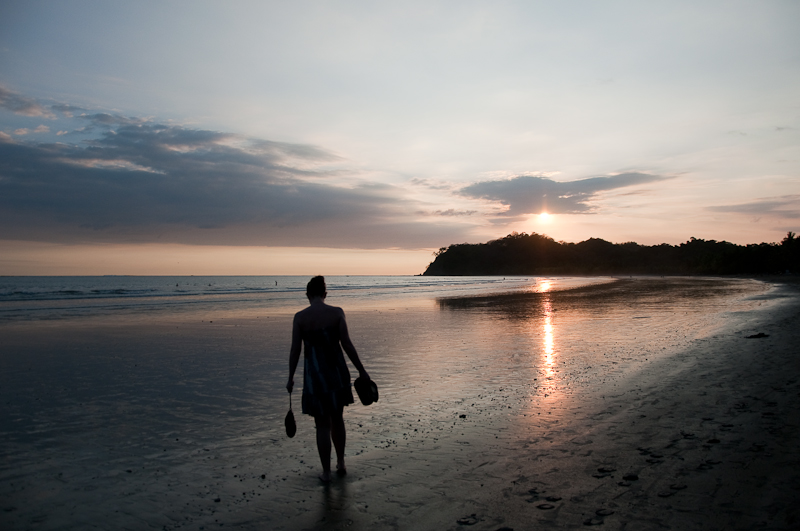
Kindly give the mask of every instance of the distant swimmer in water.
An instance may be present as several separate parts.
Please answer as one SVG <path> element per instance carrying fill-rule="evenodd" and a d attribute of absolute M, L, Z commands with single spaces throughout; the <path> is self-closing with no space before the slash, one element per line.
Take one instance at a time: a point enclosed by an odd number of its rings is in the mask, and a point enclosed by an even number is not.
<path fill-rule="evenodd" d="M 299 360 L 302 343 L 304 347 L 304 367 L 302 401 L 302 412 L 314 417 L 316 428 L 316 442 L 323 470 L 319 477 L 324 483 L 331 480 L 331 440 L 335 449 L 337 458 L 336 472 L 340 475 L 346 474 L 345 457 L 346 432 L 343 417 L 343 407 L 354 402 L 348 368 L 343 355 L 344 351 L 362 378 L 369 378 L 350 339 L 343 309 L 329 305 L 324 302 L 327 295 L 324 277 L 317 276 L 308 281 L 306 293 L 310 306 L 294 315 L 290 356 L 290 372 L 286 388 L 291 394 L 294 384 L 293 379 Z"/>

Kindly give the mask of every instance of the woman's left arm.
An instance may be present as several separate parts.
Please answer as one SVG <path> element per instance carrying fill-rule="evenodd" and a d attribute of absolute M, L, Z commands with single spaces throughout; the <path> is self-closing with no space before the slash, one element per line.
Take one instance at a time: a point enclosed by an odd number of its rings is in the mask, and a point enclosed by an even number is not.
<path fill-rule="evenodd" d="M 339 332 L 341 345 L 351 361 L 359 373 L 359 376 L 369 379 L 369 375 L 363 366 L 356 350 L 350 338 L 343 310 L 339 309 L 340 313 L 340 317 Z"/>

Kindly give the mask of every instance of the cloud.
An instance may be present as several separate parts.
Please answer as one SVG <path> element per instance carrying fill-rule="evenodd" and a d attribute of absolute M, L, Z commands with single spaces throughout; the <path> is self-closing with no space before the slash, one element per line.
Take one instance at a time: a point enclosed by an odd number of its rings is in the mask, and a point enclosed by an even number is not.
<path fill-rule="evenodd" d="M 411 184 L 424 187 L 433 190 L 453 190 L 453 185 L 448 183 L 444 183 L 428 179 L 412 178 L 410 181 Z"/>
<path fill-rule="evenodd" d="M 49 107 L 53 110 L 61 113 L 70 118 L 74 116 L 77 113 L 85 112 L 87 109 L 71 105 L 63 104 L 56 104 Z"/>
<path fill-rule="evenodd" d="M 746 214 L 758 217 L 763 216 L 771 216 L 790 219 L 800 219 L 800 195 L 786 195 L 780 197 L 760 199 L 752 202 L 734 205 L 724 205 L 707 207 L 708 210 L 716 212 Z"/>
<path fill-rule="evenodd" d="M 444 219 L 431 223 L 416 214 L 421 204 L 406 198 L 404 190 L 382 183 L 343 180 L 336 165 L 341 159 L 319 147 L 253 139 L 234 134 L 153 123 L 105 114 L 93 114 L 81 118 L 106 127 L 96 138 L 83 140 L 80 144 L 27 142 L 23 143 L 0 143 L 0 239 L 70 242 L 168 242 L 198 244 L 267 245 L 374 248 L 410 248 L 435 247 L 445 241 L 463 239 L 465 227 Z"/>
<path fill-rule="evenodd" d="M 41 105 L 35 100 L 16 93 L 0 85 L 0 107 L 20 115 L 33 117 L 37 116 L 51 118 L 55 117 L 51 112 Z"/>
<path fill-rule="evenodd" d="M 106 113 L 84 114 L 79 115 L 79 118 L 89 121 L 93 125 L 107 127 L 122 125 L 129 125 L 145 123 L 148 121 L 140 118 L 132 118 Z"/>
<path fill-rule="evenodd" d="M 50 131 L 50 127 L 43 125 L 39 125 L 33 130 L 26 128 L 19 128 L 14 131 L 14 135 L 23 136 L 32 133 L 46 133 Z"/>
<path fill-rule="evenodd" d="M 425 211 L 418 212 L 422 215 L 453 217 L 470 216 L 475 214 L 479 211 L 475 210 L 456 210 L 451 208 L 446 210 L 437 210 L 433 212 L 423 212 Z"/>
<path fill-rule="evenodd" d="M 546 212 L 553 214 L 570 213 L 568 214 L 592 213 L 596 208 L 590 203 L 600 192 L 664 180 L 668 177 L 636 172 L 627 172 L 614 175 L 594 177 L 568 182 L 560 182 L 541 176 L 524 175 L 509 179 L 478 182 L 463 188 L 458 192 L 463 196 L 500 202 L 509 208 L 502 215 L 509 216 L 519 216 L 527 214 Z"/>

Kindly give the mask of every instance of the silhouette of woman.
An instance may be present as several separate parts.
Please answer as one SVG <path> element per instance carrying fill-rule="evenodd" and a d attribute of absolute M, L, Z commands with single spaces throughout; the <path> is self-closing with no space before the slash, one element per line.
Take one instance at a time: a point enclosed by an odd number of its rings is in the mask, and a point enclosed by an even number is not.
<path fill-rule="evenodd" d="M 316 440 L 323 471 L 318 477 L 324 482 L 329 482 L 331 478 L 330 460 L 332 440 L 337 456 L 337 474 L 342 475 L 346 474 L 344 454 L 346 437 L 343 415 L 343 407 L 354 402 L 349 373 L 342 350 L 343 349 L 359 373 L 359 377 L 369 378 L 350 339 L 343 309 L 329 305 L 324 302 L 327 295 L 324 277 L 317 276 L 308 281 L 306 294 L 309 301 L 309 307 L 299 312 L 294 316 L 290 354 L 289 378 L 286 387 L 291 394 L 294 384 L 293 378 L 298 364 L 302 342 L 304 346 L 304 367 L 302 405 L 302 413 L 314 416 L 316 428 Z"/>

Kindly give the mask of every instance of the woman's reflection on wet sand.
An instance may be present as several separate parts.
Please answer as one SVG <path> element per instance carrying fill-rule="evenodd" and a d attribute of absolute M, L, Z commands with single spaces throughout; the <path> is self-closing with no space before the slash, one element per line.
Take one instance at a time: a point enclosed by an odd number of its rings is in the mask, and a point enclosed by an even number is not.
<path fill-rule="evenodd" d="M 323 525 L 327 529 L 343 529 L 352 526 L 354 522 L 353 518 L 358 516 L 350 513 L 356 509 L 353 506 L 349 491 L 349 485 L 347 481 L 340 481 L 335 483 L 323 484 L 319 492 L 322 503 L 318 504 L 319 511 L 315 521 Z"/>

